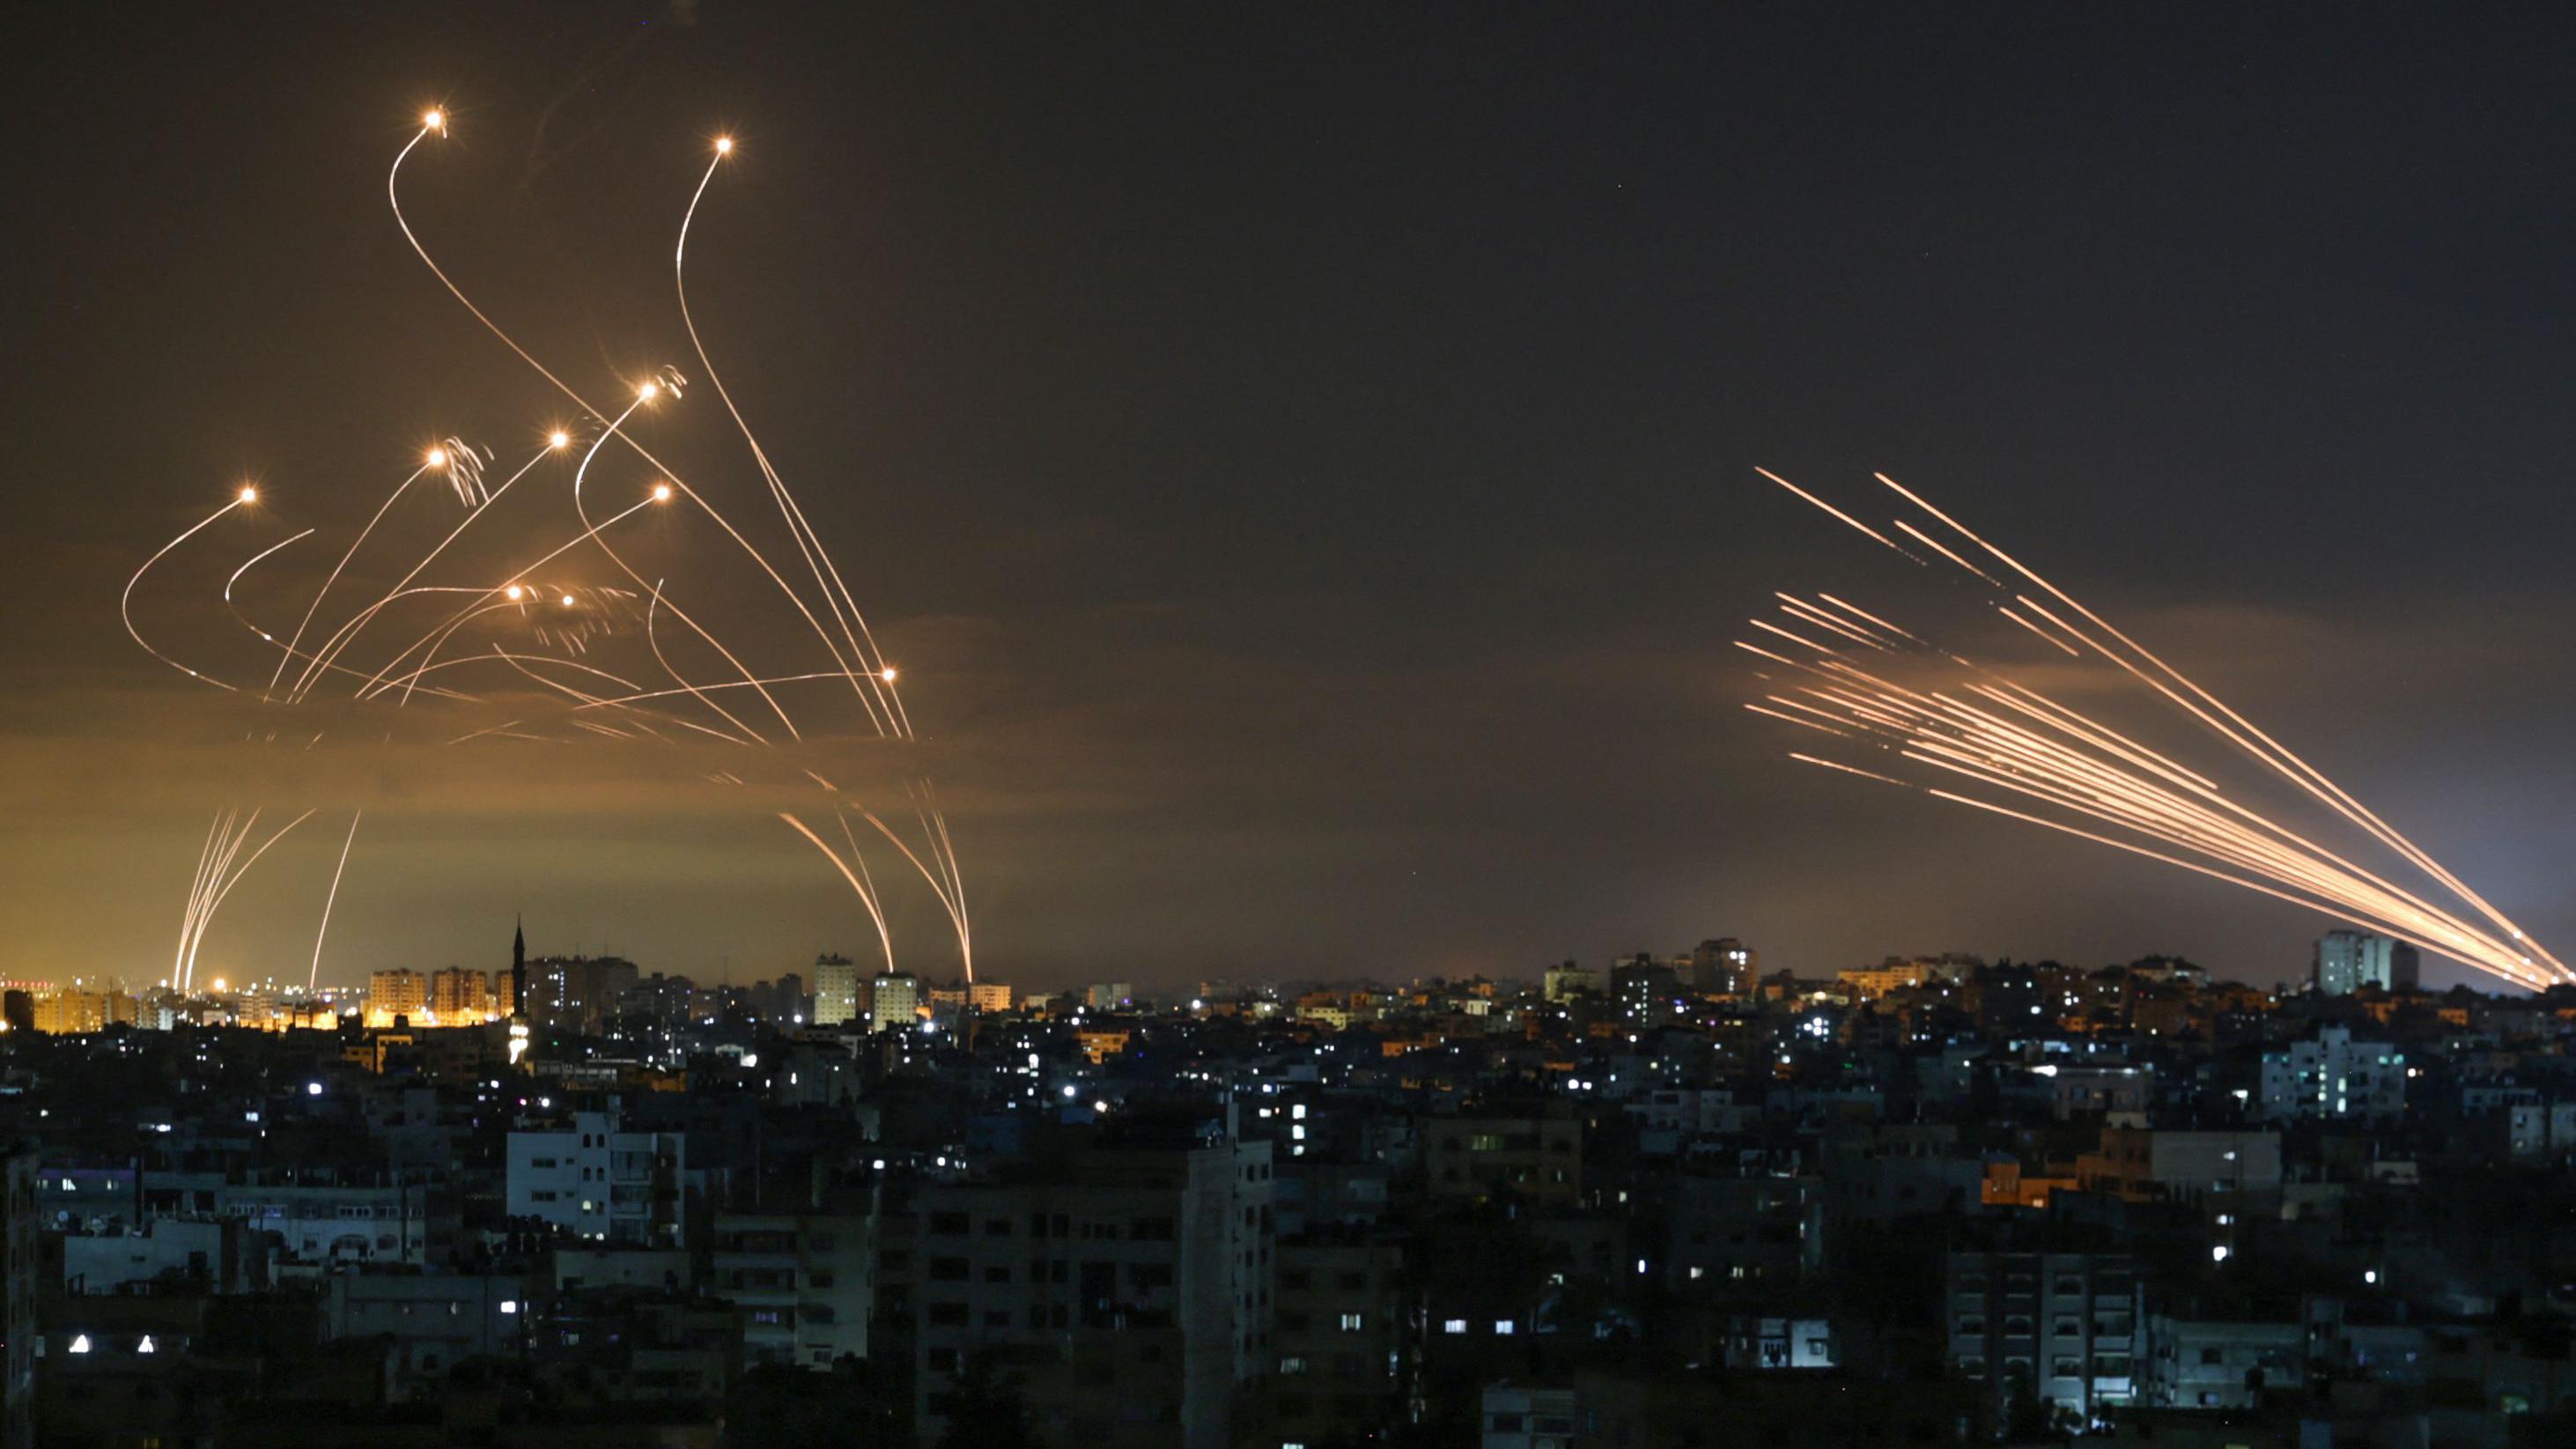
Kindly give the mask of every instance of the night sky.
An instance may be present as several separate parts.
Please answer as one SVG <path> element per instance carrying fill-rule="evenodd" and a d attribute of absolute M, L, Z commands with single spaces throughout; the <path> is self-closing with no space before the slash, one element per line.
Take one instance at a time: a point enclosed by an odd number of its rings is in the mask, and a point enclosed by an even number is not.
<path fill-rule="evenodd" d="M 1790 765 L 1730 641 L 1776 587 L 1901 600 L 1921 582 L 1753 475 L 1757 463 L 1858 500 L 1875 468 L 1926 488 L 2239 704 L 2561 950 L 2576 944 L 2570 458 L 2576 458 L 2576 18 L 2421 7 L 1169 7 L 797 7 L 709 4 L 25 7 L 0 24 L 10 122 L 0 720 L 0 975 L 164 975 L 208 817 L 228 804 L 321 812 L 248 877 L 208 936 L 199 974 L 302 976 L 348 810 L 365 807 L 321 973 L 504 963 L 514 912 L 537 950 L 618 950 L 653 968 L 747 981 L 874 942 L 848 891 L 770 811 L 816 804 L 804 765 L 899 805 L 904 774 L 935 774 L 963 857 L 981 976 L 1023 984 L 1506 971 L 1735 934 L 1802 974 L 1944 949 L 2098 963 L 2167 951 L 2266 982 L 2300 971 L 2322 918 L 2157 866 Z M 385 209 L 384 169 L 433 103 L 456 119 L 404 172 L 405 207 L 442 265 L 558 371 L 597 398 L 689 353 L 668 284 L 672 236 L 715 134 L 740 138 L 692 233 L 691 300 L 714 357 L 877 628 L 923 740 L 906 750 L 831 731 L 772 760 L 718 748 L 440 741 L 447 718 L 328 704 L 287 717 L 159 666 L 124 637 L 117 594 L 144 556 L 255 478 L 267 499 L 171 557 L 136 596 L 146 635 L 202 669 L 257 684 L 274 658 L 221 610 L 223 576 L 296 528 L 322 529 L 249 603 L 291 623 L 329 562 L 431 439 L 460 434 L 516 460 L 571 411 L 436 287 Z M 657 517 L 640 537 L 693 607 L 754 641 L 787 635 L 709 528 Z M 646 422 L 651 445 L 747 519 L 777 520 L 711 389 Z M 879 850 L 903 964 L 945 976 L 955 955 L 933 900 Z M 425 541 L 457 515 L 424 490 L 396 525 Z M 391 550 L 351 565 L 381 592 Z"/>

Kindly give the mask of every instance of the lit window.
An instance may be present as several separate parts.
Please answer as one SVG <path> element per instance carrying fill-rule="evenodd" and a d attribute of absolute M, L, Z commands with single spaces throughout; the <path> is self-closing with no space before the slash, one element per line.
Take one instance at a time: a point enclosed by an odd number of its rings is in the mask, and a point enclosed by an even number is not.
<path fill-rule="evenodd" d="M 506 1316 L 515 1316 L 518 1312 L 519 1306 L 516 1300 L 503 1300 L 499 1305 L 499 1312 Z"/>
<path fill-rule="evenodd" d="M 1455 1335 L 1467 1333 L 1468 1327 L 1468 1321 L 1462 1318 L 1446 1319 L 1443 1326 L 1446 1333 Z"/>
<path fill-rule="evenodd" d="M 1498 1335 L 1508 1336 L 1514 1334 L 1516 1326 L 1513 1319 L 1496 1320 L 1493 1331 Z"/>

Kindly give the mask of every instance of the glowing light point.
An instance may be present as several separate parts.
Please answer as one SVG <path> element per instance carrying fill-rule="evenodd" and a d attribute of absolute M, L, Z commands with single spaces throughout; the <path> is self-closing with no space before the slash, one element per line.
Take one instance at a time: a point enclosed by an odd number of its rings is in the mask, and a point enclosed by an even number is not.
<path fill-rule="evenodd" d="M 893 683 L 897 677 L 897 670 L 892 666 L 887 666 L 880 670 L 879 678 L 886 683 Z"/>
<path fill-rule="evenodd" d="M 638 389 L 639 400 L 650 401 L 659 396 L 660 388 L 658 383 L 647 382 Z"/>
<path fill-rule="evenodd" d="M 734 144 L 730 137 L 718 137 L 714 144 L 718 155 L 729 155 Z"/>
<path fill-rule="evenodd" d="M 254 486 L 244 485 L 238 490 L 237 501 L 242 504 L 246 505 L 255 503 L 258 498 L 258 491 Z"/>
<path fill-rule="evenodd" d="M 434 108 L 425 112 L 422 117 L 422 125 L 425 130 L 443 133 L 445 122 L 443 111 Z"/>
<path fill-rule="evenodd" d="M 570 435 L 564 431 L 558 430 L 548 434 L 548 446 L 553 449 L 560 449 L 568 446 L 571 440 Z"/>
<path fill-rule="evenodd" d="M 508 585 L 505 591 L 507 597 L 514 601 L 521 599 L 525 592 L 522 586 L 516 584 Z"/>
<path fill-rule="evenodd" d="M 672 495 L 672 487 L 667 483 L 658 483 L 652 489 L 651 496 L 656 501 L 667 501 Z"/>
<path fill-rule="evenodd" d="M 567 608 L 574 607 L 576 603 L 575 596 L 568 593 L 561 596 L 560 602 L 562 606 Z"/>
<path fill-rule="evenodd" d="M 425 456 L 425 466 L 432 468 L 440 467 L 447 462 L 447 456 L 444 450 L 439 448 L 431 448 Z"/>

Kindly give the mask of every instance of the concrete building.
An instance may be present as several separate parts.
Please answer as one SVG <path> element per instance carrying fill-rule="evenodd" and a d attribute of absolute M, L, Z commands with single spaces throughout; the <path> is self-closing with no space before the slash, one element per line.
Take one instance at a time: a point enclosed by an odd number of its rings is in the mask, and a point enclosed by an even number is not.
<path fill-rule="evenodd" d="M 1727 1325 L 1723 1342 L 1723 1359 L 1727 1368 L 1765 1371 L 1834 1369 L 1840 1362 L 1837 1337 L 1828 1319 L 1745 1315 L 1732 1318 Z"/>
<path fill-rule="evenodd" d="M 2320 994 L 2349 995 L 2367 986 L 2385 991 L 2415 990 L 2420 974 L 2420 954 L 2416 947 L 2379 934 L 2339 928 L 2324 934 L 2316 943 L 2312 968 L 2313 985 Z"/>
<path fill-rule="evenodd" d="M 2301 1323 L 2194 1321 L 2155 1314 L 2148 1319 L 2141 1402 L 2149 1406 L 2212 1409 L 2245 1409 L 2259 1406 L 2265 1391 L 2303 1390 L 2307 1348 L 2307 1328 Z"/>
<path fill-rule="evenodd" d="M 836 1026 L 860 1018 L 860 970 L 851 959 L 837 954 L 824 954 L 817 956 L 814 967 L 814 1022 L 822 1026 Z"/>
<path fill-rule="evenodd" d="M 1573 1207 L 1582 1202 L 1582 1123 L 1570 1114 L 1523 1116 L 1467 1116 L 1426 1120 L 1422 1125 L 1423 1155 L 1432 1196 L 1442 1201 L 1479 1200 L 1506 1193 L 1534 1205 Z"/>
<path fill-rule="evenodd" d="M 1014 1004 L 1012 987 L 1007 983 L 997 982 L 971 982 L 966 985 L 967 1004 L 970 1010 L 988 1013 L 1002 1013 L 1010 1011 Z"/>
<path fill-rule="evenodd" d="M 366 1024 L 374 1028 L 391 1027 L 398 1018 L 419 1026 L 429 1002 L 429 978 L 416 971 L 398 968 L 371 973 Z"/>
<path fill-rule="evenodd" d="M 2132 1403 L 2138 1392 L 2139 1359 L 2144 1346 L 2138 1273 L 2127 1254 L 1952 1252 L 1947 1259 L 1948 1360 L 1954 1375 L 1986 1385 L 1990 1403 L 1999 1416 L 2025 1388 L 2057 1411 L 2088 1421 L 2097 1408 Z"/>
<path fill-rule="evenodd" d="M 568 1126 L 552 1129 L 509 1133 L 505 1196 L 508 1215 L 539 1219 L 583 1239 L 653 1247 L 682 1246 L 687 1194 L 698 1185 L 689 1174 L 683 1134 L 623 1130 L 616 1112 L 572 1112 Z"/>
<path fill-rule="evenodd" d="M 1824 1240 L 1823 1184 L 1814 1179 L 1765 1176 L 1677 1178 L 1667 1210 L 1667 1236 L 1661 1260 L 1641 1265 L 1661 1274 L 1668 1288 L 1678 1293 L 1705 1295 L 1791 1287 L 1821 1266 Z M 1926 1201 L 1918 1210 L 1929 1211 L 1941 1205 Z"/>
<path fill-rule="evenodd" d="M 457 1234 L 456 1208 L 424 1173 L 396 1173 L 377 1170 L 275 1169 L 234 1174 L 238 1180 L 220 1178 L 211 1190 L 216 1214 L 241 1219 L 250 1230 L 268 1235 L 281 1262 L 342 1267 L 398 1263 L 421 1267 L 443 1256 Z"/>
<path fill-rule="evenodd" d="M 1691 953 L 1690 984 L 1697 990 L 1711 994 L 1740 995 L 1749 991 L 1759 974 L 1758 954 L 1734 938 L 1717 938 L 1701 942 Z"/>
<path fill-rule="evenodd" d="M 1570 1388 L 1546 1388 L 1501 1381 L 1488 1386 L 1481 1395 L 1479 1449 L 1568 1449 L 1579 1442 L 1581 1407 L 1577 1392 Z"/>
<path fill-rule="evenodd" d="M 450 1370 L 469 1357 L 517 1357 L 531 1306 L 528 1281 L 515 1275 L 335 1273 L 325 1278 L 324 1331 L 328 1338 L 380 1338 L 389 1345 L 386 1368 L 389 1394 L 399 1402 L 432 1392 Z"/>
<path fill-rule="evenodd" d="M 919 978 L 907 973 L 882 973 L 869 982 L 868 1020 L 871 1031 L 880 1032 L 892 1029 L 909 1029 L 917 1023 L 926 1000 L 923 984 Z"/>
<path fill-rule="evenodd" d="M 542 957 L 526 962 L 527 1001 L 522 1011 L 537 1028 L 599 1036 L 625 994 L 636 986 L 640 973 L 636 964 L 618 957 Z"/>
<path fill-rule="evenodd" d="M 1563 965 L 1547 968 L 1542 977 L 1542 995 L 1549 1003 L 1561 1003 L 1578 994 L 1597 992 L 1601 984 L 1600 973 L 1567 960 Z"/>
<path fill-rule="evenodd" d="M 1273 1236 L 1271 1143 L 1230 1139 L 1212 1123 L 1139 1126 L 1128 1139 L 1099 1144 L 1013 1179 L 927 1185 L 915 1199 L 919 1268 L 914 1300 L 916 1422 L 926 1445 L 944 1429 L 932 1405 L 979 1354 L 999 1357 L 1019 1377 L 1041 1436 L 1102 1449 L 1210 1449 L 1245 1442 L 1251 1385 L 1273 1367 Z"/>
<path fill-rule="evenodd" d="M 860 1190 L 817 1201 L 795 1211 L 726 1210 L 714 1215 L 711 1289 L 743 1308 L 745 1361 L 827 1371 L 837 1359 L 867 1357 L 869 1317 L 874 1303 L 875 1220 L 867 1192 Z"/>
<path fill-rule="evenodd" d="M 63 1238 L 62 1287 L 67 1295 L 110 1294 L 136 1290 L 172 1277 L 216 1294 L 264 1292 L 269 1281 L 265 1236 L 251 1231 L 241 1218 L 157 1218 L 138 1229 L 95 1234 L 68 1234 Z"/>
<path fill-rule="evenodd" d="M 2270 1131 L 2221 1131 L 2140 1130 L 2105 1128 L 2096 1151 L 2077 1156 L 2077 1179 L 2083 1191 L 2110 1194 L 2128 1201 L 2185 1200 L 2279 1191 L 2283 1180 L 2280 1136 Z"/>
<path fill-rule="evenodd" d="M 2513 1158 L 2526 1161 L 2561 1160 L 2576 1152 L 2576 1102 L 2537 1102 L 2518 1103 L 2507 1108 L 2508 1151 Z"/>
<path fill-rule="evenodd" d="M 2406 1069 L 2404 1055 L 2388 1043 L 2355 1041 L 2349 1027 L 2322 1027 L 2314 1038 L 2263 1053 L 2259 1108 L 2263 1120 L 2276 1122 L 2302 1119 L 2391 1121 L 2404 1112 Z"/>
<path fill-rule="evenodd" d="M 445 1025 L 469 1024 L 483 1021 L 497 1014 L 499 1004 L 495 996 L 491 977 L 484 972 L 467 968 L 452 967 L 433 973 L 430 979 L 428 1007 L 438 1024 Z"/>
<path fill-rule="evenodd" d="M 1407 1339 L 1403 1252 L 1393 1237 L 1358 1229 L 1319 1231 L 1278 1243 L 1271 1437 L 1278 1443 L 1316 1443 L 1403 1422 L 1403 1368 Z"/>

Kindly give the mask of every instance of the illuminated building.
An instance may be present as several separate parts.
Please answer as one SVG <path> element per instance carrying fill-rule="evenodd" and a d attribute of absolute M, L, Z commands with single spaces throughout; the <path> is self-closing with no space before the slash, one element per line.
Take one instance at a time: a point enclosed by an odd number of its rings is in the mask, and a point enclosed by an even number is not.
<path fill-rule="evenodd" d="M 495 1002 L 491 979 L 486 973 L 466 968 L 451 967 L 431 974 L 428 1006 L 440 1024 L 451 1025 L 484 1021 L 495 1013 Z"/>
<path fill-rule="evenodd" d="M 853 960 L 836 954 L 825 954 L 817 957 L 814 967 L 814 1022 L 826 1026 L 840 1025 L 858 1018 L 861 1014 L 859 1000 L 860 973 Z"/>
<path fill-rule="evenodd" d="M 1575 995 L 1597 991 L 1600 977 L 1597 972 L 1568 961 L 1561 965 L 1548 968 L 1543 975 L 1542 992 L 1544 999 L 1551 1003 L 1560 1003 Z"/>
<path fill-rule="evenodd" d="M 2340 928 L 2323 934 L 2316 943 L 2312 970 L 2315 989 L 2325 995 L 2349 995 L 2367 986 L 2385 991 L 2415 990 L 2420 972 L 2420 954 L 2415 947 L 2382 935 Z"/>
<path fill-rule="evenodd" d="M 2263 1121 L 2302 1119 L 2389 1121 L 2403 1115 L 2406 1073 L 2405 1056 L 2388 1043 L 2355 1041 L 2348 1027 L 2324 1027 L 2314 1038 L 2264 1052 L 2259 1105 Z"/>
<path fill-rule="evenodd" d="M 2143 1342 L 2140 1286 L 2134 1261 L 2124 1254 L 1955 1252 L 1948 1254 L 1947 1285 L 1950 1366 L 1956 1376 L 1978 1383 L 1998 1414 L 2020 1394 L 2033 1394 L 2044 1404 L 2085 1420 L 2104 1407 L 2126 1404 L 2135 1398 Z"/>
<path fill-rule="evenodd" d="M 616 1112 L 572 1112 L 567 1128 L 509 1133 L 505 1193 L 509 1216 L 538 1218 L 585 1239 L 659 1247 L 682 1247 L 684 1198 L 695 1183 L 687 1172 L 685 1134 L 625 1131 Z"/>
<path fill-rule="evenodd" d="M 870 983 L 869 1023 L 872 1031 L 909 1028 L 918 1020 L 925 1002 L 922 981 L 908 973 L 887 973 L 876 976 Z"/>
<path fill-rule="evenodd" d="M 398 1019 L 419 1023 L 429 1003 L 429 977 L 404 967 L 371 973 L 366 1021 L 370 1027 L 390 1027 Z"/>
<path fill-rule="evenodd" d="M 99 1031 L 112 1024 L 134 1024 L 138 1017 L 138 1002 L 130 994 L 117 990 L 99 991 L 65 989 L 34 999 L 30 1013 L 33 1029 L 50 1034 L 79 1034 Z"/>
<path fill-rule="evenodd" d="M 1013 993 L 1010 984 L 998 982 L 972 982 L 966 986 L 967 1004 L 974 1011 L 998 1013 L 1011 1011 L 1013 1004 Z"/>

